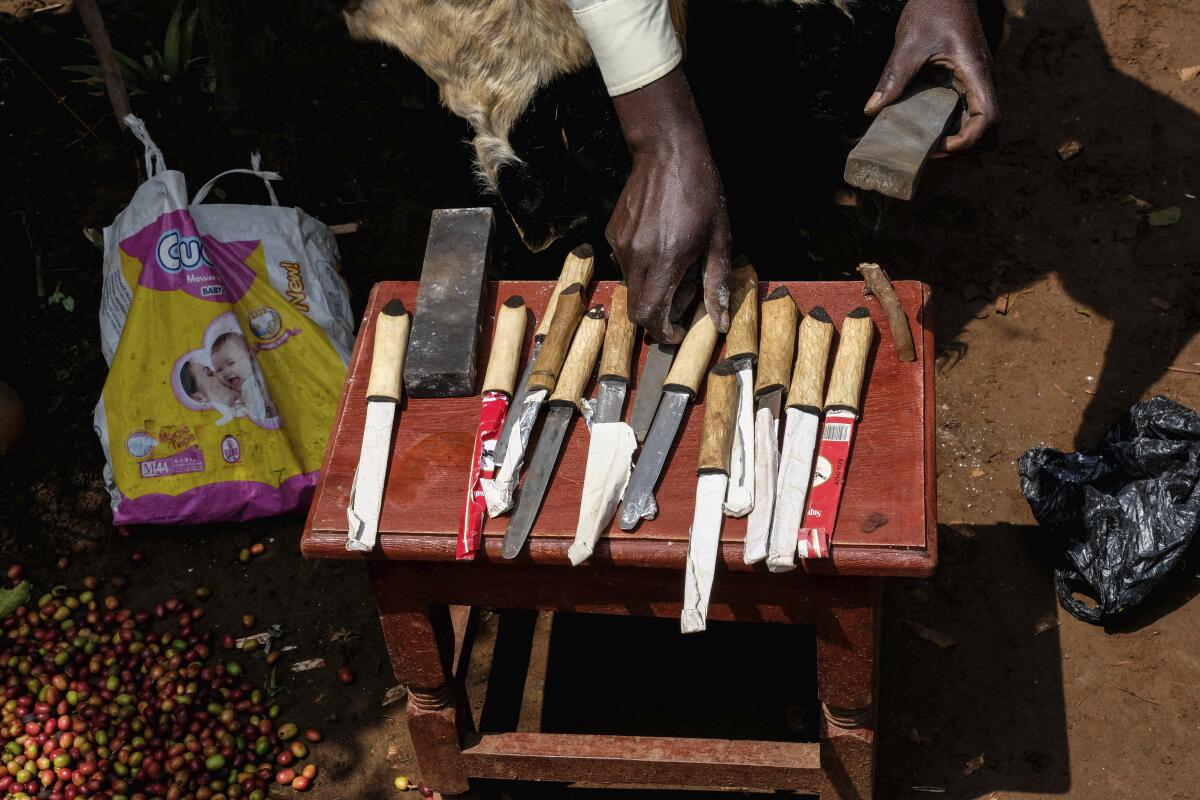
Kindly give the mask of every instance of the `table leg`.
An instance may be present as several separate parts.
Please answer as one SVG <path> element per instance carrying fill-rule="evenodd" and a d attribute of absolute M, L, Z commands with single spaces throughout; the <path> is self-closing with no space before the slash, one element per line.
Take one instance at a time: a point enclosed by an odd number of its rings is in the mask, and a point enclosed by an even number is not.
<path fill-rule="evenodd" d="M 875 754 L 875 717 L 882 579 L 837 579 L 838 585 L 827 595 L 829 602 L 820 612 L 817 630 L 818 689 L 823 715 L 821 722 L 821 752 L 826 784 L 821 797 L 842 800 L 869 800 L 873 797 Z"/>
<path fill-rule="evenodd" d="M 370 572 L 378 604 L 383 633 L 396 678 L 408 687 L 407 723 L 421 777 L 428 786 L 443 794 L 467 793 L 469 786 L 460 748 L 460 726 L 469 710 L 461 707 L 453 675 L 454 634 L 448 609 L 445 605 L 427 605 L 421 598 L 419 574 L 398 562 L 370 561 Z"/>

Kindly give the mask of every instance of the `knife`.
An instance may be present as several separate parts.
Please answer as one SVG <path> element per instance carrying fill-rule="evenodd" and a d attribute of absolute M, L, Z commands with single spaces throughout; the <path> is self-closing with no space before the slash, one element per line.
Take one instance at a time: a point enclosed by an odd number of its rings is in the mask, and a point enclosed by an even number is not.
<path fill-rule="evenodd" d="M 395 413 L 402 397 L 402 376 L 412 318 L 401 300 L 393 299 L 386 304 L 376 318 L 371 364 L 367 389 L 367 406 L 359 461 L 352 484 L 347 512 L 348 524 L 347 551 L 370 552 L 376 543 L 384 489 L 390 460 Z"/>
<path fill-rule="evenodd" d="M 579 406 L 587 382 L 595 366 L 605 332 L 604 308 L 597 304 L 585 316 L 579 324 L 554 389 L 547 402 L 549 408 L 530 462 L 530 468 L 522 486 L 505 534 L 502 553 L 505 559 L 515 558 L 521 550 L 533 526 L 555 467 L 570 423 Z"/>
<path fill-rule="evenodd" d="M 610 523 L 631 474 L 631 459 L 637 443 L 633 428 L 622 420 L 625 400 L 631 373 L 631 358 L 636 329 L 627 312 L 627 287 L 620 283 L 613 290 L 600 364 L 596 398 L 592 405 L 591 436 L 583 486 L 580 513 L 574 540 L 567 553 L 572 565 L 578 565 L 590 556 L 601 533 Z"/>
<path fill-rule="evenodd" d="M 805 527 L 796 541 L 799 558 L 828 558 L 857 422 L 860 415 L 862 387 L 868 353 L 874 337 L 875 327 L 866 308 L 860 307 L 850 312 L 844 322 L 825 400 L 825 419 L 813 476 Z"/>
<path fill-rule="evenodd" d="M 811 474 L 829 351 L 834 329 L 828 313 L 820 306 L 813 308 L 800 324 L 796 359 L 788 394 L 784 437 L 776 488 L 776 500 L 773 512 L 767 564 L 772 573 L 794 569 L 797 537 L 802 520 L 805 500 Z"/>
<path fill-rule="evenodd" d="M 619 524 L 624 531 L 632 530 L 643 519 L 653 519 L 658 513 L 653 493 L 689 402 L 695 397 L 705 370 L 712 356 L 718 335 L 714 322 L 701 303 L 698 307 L 689 330 L 664 381 L 663 395 L 623 499 Z"/>
<path fill-rule="evenodd" d="M 575 282 L 558 295 L 553 317 L 535 365 L 525 385 L 525 400 L 519 408 L 518 419 L 508 442 L 503 463 L 493 481 L 481 481 L 490 516 L 495 517 L 513 508 L 513 494 L 519 480 L 519 474 L 532 430 L 541 406 L 554 388 L 568 348 L 584 311 L 583 285 Z"/>
<path fill-rule="evenodd" d="M 708 377 L 704 421 L 699 450 L 697 488 L 685 572 L 684 597 L 681 619 L 682 634 L 704 631 L 720 543 L 720 536 L 724 514 L 723 507 L 731 464 L 731 444 L 735 422 L 738 365 L 729 359 L 724 359 L 711 370 Z"/>
<path fill-rule="evenodd" d="M 757 377 L 755 386 L 756 408 L 754 423 L 755 449 L 755 502 L 748 519 L 743 558 L 746 565 L 766 560 L 775 496 L 776 479 L 779 467 L 779 420 L 783 392 L 790 382 L 797 329 L 797 308 L 786 287 L 781 286 L 768 295 L 761 306 L 761 331 Z"/>
<path fill-rule="evenodd" d="M 730 328 L 726 338 L 726 358 L 733 362 L 736 373 L 737 392 L 736 397 L 735 426 L 730 457 L 729 478 L 724 510 L 727 515 L 733 517 L 745 517 L 754 506 L 755 443 L 754 438 L 754 364 L 758 355 L 759 316 L 758 311 L 758 278 L 753 266 L 747 265 L 732 272 L 730 278 L 732 299 Z"/>
<path fill-rule="evenodd" d="M 592 247 L 586 243 L 578 246 L 568 253 L 558 280 L 544 314 L 536 331 L 528 361 L 517 385 L 517 391 L 509 407 L 518 409 L 523 406 L 526 395 L 526 388 L 550 325 L 556 308 L 559 294 L 572 284 L 579 283 L 586 289 L 591 280 L 594 266 L 594 255 Z M 495 465 L 498 470 L 502 466 L 507 450 L 508 442 L 516 416 L 508 415 L 498 438 L 495 450 Z"/>
<path fill-rule="evenodd" d="M 506 418 L 520 360 L 520 350 L 526 324 L 526 310 L 523 299 L 518 295 L 507 299 L 498 311 L 494 327 L 491 351 L 482 384 L 480 417 L 475 440 L 463 511 L 460 521 L 456 550 L 456 560 L 472 560 L 478 548 L 487 506 L 480 480 L 495 478 L 494 457 L 498 433 Z"/>
<path fill-rule="evenodd" d="M 648 348 L 648 353 L 640 375 L 637 379 L 636 392 L 632 409 L 630 423 L 635 433 L 637 443 L 644 443 L 662 395 L 664 380 L 671 367 L 679 346 L 675 344 L 655 342 L 649 339 L 648 333 L 643 336 Z"/>

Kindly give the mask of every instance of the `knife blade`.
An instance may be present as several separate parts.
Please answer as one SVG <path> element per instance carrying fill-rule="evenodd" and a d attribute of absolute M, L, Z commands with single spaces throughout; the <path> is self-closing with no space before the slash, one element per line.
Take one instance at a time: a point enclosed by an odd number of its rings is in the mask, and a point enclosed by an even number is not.
<path fill-rule="evenodd" d="M 720 545 L 724 498 L 728 483 L 736 405 L 736 363 L 728 359 L 718 363 L 708 374 L 704 421 L 700 445 L 697 472 L 697 490 L 685 569 L 684 598 L 681 616 L 681 632 L 686 634 L 705 630 L 708 609 Z"/>
<path fill-rule="evenodd" d="M 568 253 L 550 300 L 535 333 L 529 357 L 519 381 L 516 385 L 517 390 L 510 404 L 511 408 L 519 409 L 523 407 L 527 392 L 526 388 L 552 321 L 558 298 L 562 291 L 574 283 L 579 283 L 586 289 L 592 278 L 594 267 L 594 254 L 592 246 L 586 243 L 578 246 Z M 502 466 L 507 452 L 508 443 L 516 417 L 510 414 L 506 418 L 495 448 L 495 463 L 497 470 Z"/>
<path fill-rule="evenodd" d="M 402 376 L 412 318 L 401 300 L 393 299 L 386 304 L 376 317 L 372 355 L 367 391 L 367 407 L 359 462 L 353 479 L 347 511 L 348 526 L 347 551 L 370 552 L 376 544 L 380 516 L 390 457 L 395 414 L 402 397 Z"/>
<path fill-rule="evenodd" d="M 636 527 L 642 519 L 651 519 L 658 514 L 653 493 L 689 402 L 694 399 L 716 343 L 718 332 L 712 319 L 701 303 L 697 309 L 690 328 L 664 381 L 663 395 L 623 499 L 620 515 L 620 527 L 627 531 Z"/>
<path fill-rule="evenodd" d="M 508 441 L 503 464 L 494 480 L 482 482 L 490 517 L 495 517 L 513 508 L 513 497 L 519 478 L 530 436 L 541 407 L 553 390 L 568 349 L 584 311 L 583 285 L 575 282 L 558 295 L 555 312 L 535 366 L 526 384 L 526 395 L 516 423 Z"/>
<path fill-rule="evenodd" d="M 824 405 L 825 419 L 812 480 L 808 510 L 805 516 L 805 527 L 796 541 L 799 558 L 824 558 L 830 556 L 830 546 L 847 471 L 856 425 L 860 415 L 862 389 L 868 353 L 874 337 L 875 328 L 867 308 L 860 307 L 850 312 L 843 324 Z"/>
<path fill-rule="evenodd" d="M 761 306 L 761 331 L 757 379 L 755 384 L 756 406 L 754 425 L 755 447 L 755 502 L 748 518 L 743 558 L 745 564 L 754 564 L 766 559 L 775 499 L 776 481 L 780 460 L 779 422 L 784 390 L 790 382 L 797 329 L 797 308 L 786 287 L 780 286 L 767 296 Z"/>
<path fill-rule="evenodd" d="M 637 391 L 634 399 L 630 423 L 635 433 L 637 443 L 644 443 L 662 396 L 664 380 L 672 365 L 679 346 L 675 344 L 653 342 L 644 334 L 644 339 L 648 346 L 648 353 L 640 375 L 637 380 Z"/>
<path fill-rule="evenodd" d="M 463 511 L 460 520 L 456 550 L 456 560 L 473 560 L 479 546 L 487 505 L 480 479 L 493 479 L 495 475 L 495 453 L 497 434 L 506 418 L 519 364 L 521 344 L 526 324 L 526 310 L 523 299 L 518 295 L 507 299 L 498 311 L 494 327 L 491 351 L 482 384 L 480 417 L 471 459 Z"/>
<path fill-rule="evenodd" d="M 812 469 L 829 350 L 833 335 L 833 322 L 824 308 L 816 306 L 800 322 L 795 364 L 788 393 L 785 430 L 776 489 L 776 500 L 772 518 L 767 563 L 771 572 L 783 572 L 795 568 L 796 539 L 802 521 L 805 501 Z"/>
<path fill-rule="evenodd" d="M 735 367 L 737 388 L 734 432 L 730 458 L 729 477 L 724 512 L 731 517 L 745 517 L 754 506 L 755 443 L 754 434 L 754 365 L 758 355 L 758 281 L 756 272 L 751 264 L 733 270 L 730 276 L 730 286 L 732 295 L 730 328 L 726 338 L 726 358 L 732 361 Z"/>
<path fill-rule="evenodd" d="M 567 553 L 572 565 L 578 565 L 590 556 L 601 533 L 610 524 L 631 473 L 631 459 L 637 444 L 633 429 L 622 420 L 625 399 L 631 374 L 631 359 L 636 327 L 627 315 L 627 286 L 620 284 L 614 288 L 600 363 L 596 398 L 593 404 L 591 433 L 578 522 L 574 540 Z"/>
<path fill-rule="evenodd" d="M 505 559 L 515 558 L 521 550 L 532 528 L 554 470 L 569 425 L 580 404 L 583 391 L 595 365 L 605 331 L 604 307 L 598 305 L 593 307 L 579 324 L 555 387 L 548 401 L 549 409 L 536 446 L 525 481 L 522 486 L 505 534 L 502 553 Z"/>

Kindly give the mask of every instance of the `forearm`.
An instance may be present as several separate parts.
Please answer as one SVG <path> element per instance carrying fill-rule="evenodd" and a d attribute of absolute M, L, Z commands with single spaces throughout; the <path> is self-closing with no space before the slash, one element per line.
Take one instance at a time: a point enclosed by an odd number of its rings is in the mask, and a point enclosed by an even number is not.
<path fill-rule="evenodd" d="M 635 157 L 640 153 L 668 150 L 683 147 L 692 148 L 705 140 L 703 124 L 682 68 L 676 67 L 657 80 L 634 91 L 613 97 L 613 102 L 629 149 Z"/>

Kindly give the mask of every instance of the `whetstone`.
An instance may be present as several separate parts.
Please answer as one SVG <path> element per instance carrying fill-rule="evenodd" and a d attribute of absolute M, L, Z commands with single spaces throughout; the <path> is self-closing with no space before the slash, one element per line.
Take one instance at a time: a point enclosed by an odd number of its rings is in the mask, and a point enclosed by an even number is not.
<path fill-rule="evenodd" d="M 469 396 L 475 394 L 476 364 L 494 221 L 492 208 L 468 208 L 464 209 L 437 209 L 433 213 L 420 279 L 405 372 L 405 385 L 411 397 L 438 397 Z"/>
<path fill-rule="evenodd" d="M 961 99 L 952 87 L 926 85 L 916 86 L 895 103 L 882 110 L 847 158 L 844 175 L 845 182 L 860 189 L 875 191 L 895 199 L 910 200 L 927 159 L 955 117 Z"/>

